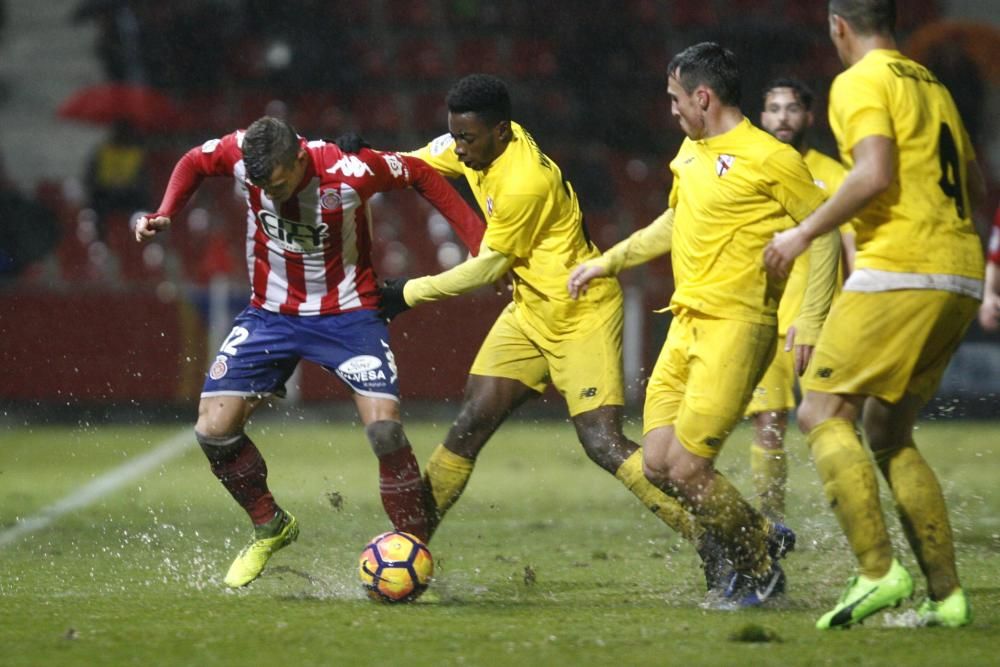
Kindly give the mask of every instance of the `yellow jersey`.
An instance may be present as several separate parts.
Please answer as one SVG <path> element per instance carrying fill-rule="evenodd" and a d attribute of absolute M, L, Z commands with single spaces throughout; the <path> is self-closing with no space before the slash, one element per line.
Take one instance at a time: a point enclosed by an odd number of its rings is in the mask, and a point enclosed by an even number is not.
<path fill-rule="evenodd" d="M 670 166 L 674 178 L 668 205 L 676 210 L 671 245 L 675 289 L 670 306 L 671 310 L 689 308 L 712 316 L 766 324 L 776 324 L 778 303 L 785 285 L 771 280 L 765 272 L 762 255 L 766 245 L 776 233 L 791 227 L 806 217 L 825 200 L 826 195 L 814 182 L 802 157 L 794 148 L 779 141 L 744 118 L 736 127 L 726 133 L 702 140 L 685 139 Z"/>
<path fill-rule="evenodd" d="M 867 205 L 854 222 L 857 243 L 856 268 L 910 273 L 955 275 L 981 280 L 984 268 L 979 239 L 972 225 L 967 183 L 967 164 L 976 156 L 950 93 L 929 70 L 895 50 L 875 49 L 842 73 L 832 83 L 828 115 L 843 163 L 849 170 L 853 165 L 852 150 L 864 137 L 881 136 L 891 139 L 896 147 L 896 176 L 889 188 Z"/>
<path fill-rule="evenodd" d="M 588 237 L 576 194 L 556 163 L 542 152 L 530 134 L 517 123 L 511 122 L 512 138 L 502 154 L 484 171 L 473 170 L 460 163 L 454 151 L 454 139 L 446 133 L 411 154 L 422 159 L 447 178 L 465 177 L 486 219 L 484 245 L 513 259 L 511 270 L 514 276 L 513 297 L 520 318 L 545 337 L 554 340 L 581 335 L 602 324 L 623 302 L 618 280 L 611 278 L 595 280 L 579 300 L 570 299 L 566 286 L 571 268 L 601 254 Z"/>
<path fill-rule="evenodd" d="M 778 308 L 778 333 L 784 335 L 796 319 L 801 308 L 808 278 L 810 253 L 806 252 L 797 258 L 788 277 L 786 286 Z M 828 195 L 832 195 L 840 185 L 846 176 L 846 171 L 838 161 L 810 147 L 803 157 L 815 184 L 823 189 Z M 850 224 L 846 223 L 841 228 L 842 232 L 851 232 Z M 838 271 L 838 293 L 843 275 Z"/>

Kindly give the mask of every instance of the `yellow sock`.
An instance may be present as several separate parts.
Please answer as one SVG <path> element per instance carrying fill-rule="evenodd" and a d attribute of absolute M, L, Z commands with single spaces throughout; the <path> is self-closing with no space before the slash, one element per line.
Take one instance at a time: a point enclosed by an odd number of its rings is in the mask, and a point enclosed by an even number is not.
<path fill-rule="evenodd" d="M 880 468 L 892 491 L 904 531 L 924 573 L 927 577 L 932 599 L 942 600 L 960 585 L 956 568 L 953 537 L 946 506 L 937 477 L 911 440 L 906 445 L 893 450 L 880 452 L 875 456 Z"/>
<path fill-rule="evenodd" d="M 426 486 L 430 489 L 436 508 L 438 520 L 442 517 L 461 495 L 473 471 L 475 461 L 449 451 L 443 444 L 437 447 L 432 454 L 426 466 L 424 480 Z"/>
<path fill-rule="evenodd" d="M 778 521 L 784 521 L 785 507 L 785 490 L 787 479 L 787 458 L 784 449 L 766 449 L 753 442 L 750 449 L 751 468 L 755 489 L 760 501 L 760 510 L 767 516 Z"/>
<path fill-rule="evenodd" d="M 723 541 L 736 569 L 742 571 L 750 570 L 759 576 L 765 575 L 771 567 L 771 560 L 767 552 L 767 536 L 770 525 L 768 520 L 748 503 L 734 486 L 720 473 L 716 472 L 712 485 L 702 496 L 700 506 L 697 511 L 697 519 L 705 529 Z"/>
<path fill-rule="evenodd" d="M 871 463 L 850 421 L 834 417 L 823 422 L 810 431 L 807 438 L 818 473 L 823 484 L 826 497 L 858 560 L 861 574 L 872 579 L 882 578 L 889 570 L 894 556 L 880 504 L 877 480 Z"/>
<path fill-rule="evenodd" d="M 642 461 L 642 452 L 641 447 L 627 458 L 614 474 L 616 478 L 662 521 L 689 541 L 696 544 L 703 531 L 694 518 L 681 504 L 678 500 L 668 495 L 648 481 L 643 472 Z"/>

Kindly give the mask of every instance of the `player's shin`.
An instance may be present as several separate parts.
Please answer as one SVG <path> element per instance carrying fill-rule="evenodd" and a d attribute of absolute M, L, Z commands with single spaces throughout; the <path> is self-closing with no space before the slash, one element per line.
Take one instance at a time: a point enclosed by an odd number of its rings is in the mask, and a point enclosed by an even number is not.
<path fill-rule="evenodd" d="M 756 576 L 766 576 L 773 564 L 768 552 L 768 534 L 770 527 L 768 520 L 748 503 L 739 492 L 722 474 L 715 472 L 711 484 L 700 492 L 698 500 L 693 506 L 697 520 L 711 534 L 717 537 L 723 544 L 735 569 Z"/>
<path fill-rule="evenodd" d="M 892 491 L 903 529 L 923 572 L 927 577 L 931 600 L 944 600 L 960 586 L 956 569 L 953 537 L 945 502 L 937 477 L 911 440 L 903 446 L 894 449 L 876 451 L 876 460 Z"/>
<path fill-rule="evenodd" d="M 237 502 L 247 513 L 255 526 L 263 526 L 276 517 L 279 510 L 267 485 L 267 467 L 262 455 L 251 440 L 243 433 L 231 436 L 214 437 L 196 433 L 196 437 L 211 466 L 212 471 Z"/>
<path fill-rule="evenodd" d="M 785 490 L 787 479 L 787 458 L 784 449 L 766 449 L 755 443 L 750 448 L 751 469 L 754 482 L 755 490 L 759 498 L 761 512 L 773 520 L 780 522 L 784 520 L 785 505 Z"/>
<path fill-rule="evenodd" d="M 638 449 L 625 460 L 614 474 L 617 479 L 662 521 L 688 541 L 698 545 L 700 537 L 704 531 L 698 524 L 693 515 L 684 508 L 680 502 L 652 484 L 643 473 L 642 450 Z"/>
<path fill-rule="evenodd" d="M 893 553 L 879 499 L 877 480 L 872 466 L 850 421 L 833 417 L 817 425 L 808 433 L 808 442 L 817 471 L 823 484 L 825 495 L 858 560 L 861 574 L 871 579 L 879 579 L 887 573 L 892 565 Z"/>
<path fill-rule="evenodd" d="M 425 491 L 417 461 L 402 429 L 402 425 L 395 421 L 383 420 L 369 424 L 365 431 L 379 460 L 379 488 L 383 506 L 395 529 L 413 534 L 425 543 L 429 538 L 428 515 L 425 503 Z"/>
<path fill-rule="evenodd" d="M 442 444 L 436 448 L 428 462 L 426 468 L 424 483 L 429 492 L 428 503 L 433 505 L 430 510 L 431 534 L 433 533 L 448 510 L 458 499 L 463 491 L 473 471 L 475 461 L 450 451 Z"/>

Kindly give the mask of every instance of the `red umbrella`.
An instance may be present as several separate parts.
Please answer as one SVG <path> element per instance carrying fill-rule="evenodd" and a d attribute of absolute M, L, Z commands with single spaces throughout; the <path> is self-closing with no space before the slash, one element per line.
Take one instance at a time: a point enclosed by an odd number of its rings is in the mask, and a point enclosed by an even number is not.
<path fill-rule="evenodd" d="M 59 117 L 100 125 L 109 125 L 119 121 L 126 121 L 137 129 L 148 132 L 174 129 L 180 125 L 181 114 L 175 102 L 163 93 L 148 86 L 115 82 L 87 86 L 75 92 L 60 105 L 57 112 Z"/>

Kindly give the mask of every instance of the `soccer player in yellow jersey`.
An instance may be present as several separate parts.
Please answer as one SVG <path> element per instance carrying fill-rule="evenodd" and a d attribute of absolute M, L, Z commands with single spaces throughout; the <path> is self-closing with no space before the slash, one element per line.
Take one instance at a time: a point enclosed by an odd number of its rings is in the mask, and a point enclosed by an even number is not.
<path fill-rule="evenodd" d="M 787 478 L 787 463 L 784 442 L 789 413 L 795 406 L 794 384 L 802 364 L 798 373 L 792 347 L 787 341 L 788 332 L 800 309 L 809 269 L 807 256 L 797 260 L 790 274 L 778 308 L 778 339 L 774 358 L 754 392 L 746 413 L 754 426 L 754 440 L 751 446 L 751 471 L 761 511 L 771 519 L 783 522 L 785 513 L 785 489 Z M 813 124 L 812 91 L 800 80 L 781 77 L 769 83 L 764 88 L 760 126 L 775 138 L 795 148 L 802 156 L 816 184 L 828 192 L 833 192 L 844 178 L 845 171 L 840 163 L 808 145 L 806 133 Z M 841 228 L 842 266 L 847 272 L 853 257 L 853 230 L 848 223 Z M 811 339 L 815 339 L 819 332 L 811 332 Z"/>
<path fill-rule="evenodd" d="M 409 307 L 462 294 L 493 282 L 510 272 L 513 282 L 513 301 L 503 311 L 482 344 L 472 366 L 459 416 L 427 464 L 425 480 L 430 492 L 435 526 L 459 497 L 471 475 L 476 458 L 492 434 L 518 406 L 542 393 L 550 381 L 563 394 L 579 439 L 590 459 L 612 474 L 661 519 L 701 549 L 701 531 L 685 508 L 644 478 L 640 447 L 623 436 L 622 295 L 617 279 L 601 280 L 583 302 L 571 299 L 564 289 L 571 266 L 600 254 L 587 235 L 576 194 L 556 163 L 543 153 L 530 134 L 511 118 L 511 101 L 505 84 L 496 77 L 475 73 L 458 81 L 447 95 L 449 132 L 414 153 L 446 177 L 466 179 L 487 220 L 487 229 L 479 255 L 441 274 L 387 282 L 382 291 L 383 314 L 390 319 Z"/>
<path fill-rule="evenodd" d="M 800 226 L 776 236 L 764 254 L 770 273 L 780 277 L 814 237 L 854 217 L 857 245 L 855 269 L 831 310 L 802 383 L 806 395 L 797 413 L 830 504 L 859 563 L 860 572 L 849 583 L 839 602 L 816 622 L 819 628 L 851 626 L 883 608 L 899 604 L 914 592 L 911 576 L 895 557 L 881 508 L 876 473 L 853 427 L 859 416 L 877 465 L 891 489 L 904 531 L 927 582 L 927 598 L 916 610 L 925 624 L 959 626 L 971 621 L 970 607 L 959 581 L 947 508 L 936 476 L 916 448 L 913 432 L 920 408 L 933 396 L 948 362 L 976 313 L 983 286 L 983 255 L 970 215 L 984 191 L 971 143 L 949 92 L 928 69 L 898 52 L 893 34 L 896 5 L 890 0 L 830 0 L 829 32 L 845 69 L 831 85 L 829 120 L 848 174 L 836 193 Z"/>
<path fill-rule="evenodd" d="M 668 66 L 668 93 L 672 101 L 672 112 L 687 136 L 669 167 L 674 176 L 667 212 L 596 259 L 586 261 L 572 271 L 568 285 L 570 295 L 586 300 L 605 277 L 670 251 L 675 285 L 669 308 L 674 315 L 667 337 L 648 384 L 644 408 L 644 473 L 654 484 L 683 501 L 710 536 L 720 542 L 735 569 L 717 604 L 722 608 L 758 606 L 784 591 L 786 579 L 777 559 L 784 554 L 767 539 L 776 526 L 751 506 L 713 464 L 725 440 L 739 421 L 775 350 L 778 304 L 785 281 L 769 279 L 763 267 L 763 249 L 772 236 L 806 218 L 825 198 L 797 151 L 752 125 L 740 110 L 740 75 L 734 54 L 714 43 L 699 43 L 677 54 Z M 833 294 L 839 245 L 829 234 L 811 252 L 810 279 L 797 328 L 805 336 L 818 330 Z"/>

